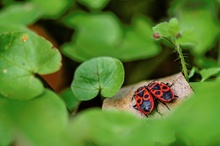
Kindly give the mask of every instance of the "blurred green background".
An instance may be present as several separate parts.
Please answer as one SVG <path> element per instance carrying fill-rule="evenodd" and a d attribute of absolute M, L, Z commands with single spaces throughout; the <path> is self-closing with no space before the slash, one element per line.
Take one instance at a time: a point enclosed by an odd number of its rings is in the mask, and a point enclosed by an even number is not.
<path fill-rule="evenodd" d="M 55 92 L 45 89 L 44 93 L 31 100 L 24 101 L 8 100 L 1 95 L 0 102 L 0 145 L 68 145 L 86 145 L 90 146 L 97 145 L 168 145 L 220 145 L 219 115 L 220 111 L 219 88 L 220 82 L 219 78 L 220 67 L 219 16 L 220 0 L 215 0 L 0 0 L 0 34 L 3 39 L 6 32 L 20 32 L 33 31 L 50 41 L 62 53 L 62 67 L 58 72 L 42 77 L 51 85 Z M 168 21 L 174 17 L 178 19 L 181 37 L 177 40 L 182 48 L 190 73 L 190 83 L 196 94 L 179 107 L 171 116 L 161 119 L 145 119 L 141 120 L 127 113 L 107 111 L 102 111 L 98 109 L 86 109 L 90 107 L 100 107 L 102 103 L 100 99 L 95 98 L 86 102 L 81 103 L 75 99 L 69 100 L 73 95 L 69 88 L 76 68 L 83 62 L 95 57 L 108 56 L 120 60 L 123 64 L 125 72 L 125 79 L 123 85 L 129 85 L 144 80 L 164 77 L 182 71 L 178 58 L 178 54 L 174 51 L 174 46 L 165 40 L 156 40 L 152 38 L 153 32 L 152 27 L 161 22 Z M 73 110 L 80 104 L 77 114 L 69 119 L 66 109 Z M 40 38 L 33 36 L 33 45 L 39 45 Z M 56 93 L 60 93 L 65 90 L 62 95 L 67 104 L 66 106 Z M 23 87 L 18 93 L 28 97 Z M 52 64 L 50 70 L 54 70 L 61 64 Z M 45 72 L 54 72 L 47 69 L 45 65 Z M 58 63 L 60 58 L 58 54 Z"/>
<path fill-rule="evenodd" d="M 24 1 L 2 0 L 1 3 L 0 23 L 1 27 L 0 32 L 4 32 L 12 30 L 20 30 L 31 29 L 42 35 L 51 41 L 56 47 L 60 49 L 63 54 L 63 67 L 66 83 L 63 78 L 60 86 L 68 86 L 71 80 L 74 69 L 81 62 L 97 56 L 110 56 L 120 59 L 124 64 L 126 76 L 125 85 L 137 82 L 141 80 L 146 79 L 162 77 L 176 73 L 181 71 L 179 60 L 175 61 L 178 57 L 177 53 L 173 53 L 173 49 L 172 45 L 166 42 L 156 41 L 152 38 L 152 27 L 163 21 L 167 21 L 173 17 L 177 18 L 181 28 L 180 32 L 184 37 L 180 40 L 183 47 L 187 62 L 189 66 L 189 70 L 194 66 L 199 69 L 211 67 L 215 67 L 220 64 L 218 52 L 218 44 L 217 39 L 219 35 L 219 24 L 218 19 L 219 1 L 215 0 L 211 1 L 205 0 L 200 1 L 196 0 L 166 1 L 152 0 L 98 0 L 93 2 L 88 0 L 60 0 L 52 1 L 34 0 Z M 57 90 L 64 89 L 62 87 Z"/>

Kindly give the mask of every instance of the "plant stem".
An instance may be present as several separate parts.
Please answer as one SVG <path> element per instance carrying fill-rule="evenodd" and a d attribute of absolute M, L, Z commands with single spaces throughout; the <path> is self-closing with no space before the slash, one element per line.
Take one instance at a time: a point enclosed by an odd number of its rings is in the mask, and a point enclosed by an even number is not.
<path fill-rule="evenodd" d="M 187 81 L 189 81 L 188 72 L 185 60 L 182 52 L 182 47 L 181 49 L 180 45 L 176 44 L 175 47 L 176 45 L 176 49 L 179 55 L 181 63 L 183 70 L 184 75 Z"/>
<path fill-rule="evenodd" d="M 182 49 L 179 44 L 176 43 L 176 39 L 174 37 L 173 41 L 170 39 L 166 37 L 162 37 L 167 40 L 175 46 L 175 48 L 177 51 L 179 55 L 181 63 L 183 70 L 184 75 L 186 80 L 189 81 L 188 72 L 186 64 L 182 51 Z"/>

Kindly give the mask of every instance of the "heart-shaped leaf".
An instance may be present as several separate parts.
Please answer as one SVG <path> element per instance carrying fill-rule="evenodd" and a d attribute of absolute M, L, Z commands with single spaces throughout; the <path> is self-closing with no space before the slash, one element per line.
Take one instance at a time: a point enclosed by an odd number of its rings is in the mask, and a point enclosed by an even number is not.
<path fill-rule="evenodd" d="M 50 43 L 41 37 L 33 33 L 29 32 L 16 32 L 12 33 L 4 33 L 0 35 L 0 94 L 8 98 L 17 99 L 29 99 L 33 98 L 37 96 L 43 92 L 44 88 L 41 82 L 36 78 L 35 79 L 35 74 L 47 74 L 52 73 L 56 71 L 60 68 L 61 64 L 61 56 L 58 50 L 53 48 L 51 43 Z"/>
<path fill-rule="evenodd" d="M 94 58 L 84 62 L 76 69 L 71 87 L 72 90 L 76 98 L 80 100 L 88 100 L 93 98 L 97 96 L 99 92 L 100 92 L 102 96 L 106 97 L 110 97 L 116 94 L 120 88 L 124 80 L 124 71 L 122 63 L 118 60 L 110 57 L 97 57 L 99 58 Z"/>

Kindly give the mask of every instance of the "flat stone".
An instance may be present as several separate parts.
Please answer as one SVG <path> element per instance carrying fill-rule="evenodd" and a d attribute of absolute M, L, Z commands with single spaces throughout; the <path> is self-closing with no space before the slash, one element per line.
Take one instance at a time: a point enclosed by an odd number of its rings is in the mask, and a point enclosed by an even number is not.
<path fill-rule="evenodd" d="M 171 88 L 173 90 L 174 94 L 178 96 L 178 98 L 172 102 L 170 103 L 166 103 L 170 110 L 163 104 L 161 103 L 158 104 L 158 110 L 162 115 L 163 116 L 168 114 L 171 112 L 181 103 L 188 97 L 192 94 L 193 94 L 193 91 L 188 83 L 185 79 L 181 72 L 173 75 L 166 77 L 153 80 L 142 81 L 142 82 L 121 88 L 118 93 L 114 96 L 110 98 L 105 99 L 103 102 L 102 109 L 105 110 L 118 110 L 127 111 L 132 113 L 139 117 L 146 117 L 145 115 L 141 113 L 137 110 L 133 108 L 133 105 L 135 105 L 135 101 L 134 99 L 132 100 L 133 95 L 136 90 L 140 87 L 148 84 L 153 81 L 157 81 L 166 83 L 173 84 Z M 150 118 L 154 118 L 161 117 L 160 113 L 159 115 L 155 110 L 150 114 L 147 116 Z"/>

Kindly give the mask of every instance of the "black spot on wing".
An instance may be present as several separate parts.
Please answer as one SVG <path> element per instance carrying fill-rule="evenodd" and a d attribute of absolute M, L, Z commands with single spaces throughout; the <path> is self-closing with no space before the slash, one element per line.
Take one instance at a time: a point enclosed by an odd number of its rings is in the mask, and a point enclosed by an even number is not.
<path fill-rule="evenodd" d="M 161 93 L 160 89 L 159 91 L 156 91 L 155 93 L 156 95 L 160 95 Z"/>
<path fill-rule="evenodd" d="M 147 93 L 144 97 L 144 98 L 148 98 L 149 96 Z"/>
<path fill-rule="evenodd" d="M 144 93 L 144 91 L 142 91 L 138 93 L 138 96 L 143 97 Z"/>
<path fill-rule="evenodd" d="M 154 90 L 160 90 L 160 88 L 159 84 L 157 84 L 151 89 Z"/>
<path fill-rule="evenodd" d="M 147 100 L 143 102 L 140 107 L 143 111 L 147 112 L 151 112 L 150 111 L 152 107 L 152 105 L 150 101 L 148 100 Z"/>
<path fill-rule="evenodd" d="M 162 98 L 166 100 L 171 100 L 172 98 L 172 92 L 168 91 L 170 92 L 163 92 Z"/>

